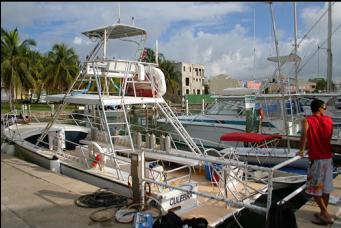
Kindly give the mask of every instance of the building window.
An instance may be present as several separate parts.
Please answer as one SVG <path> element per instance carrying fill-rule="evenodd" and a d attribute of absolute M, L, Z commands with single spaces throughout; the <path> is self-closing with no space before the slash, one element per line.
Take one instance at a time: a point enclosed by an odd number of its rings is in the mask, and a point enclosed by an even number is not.
<path fill-rule="evenodd" d="M 186 78 L 186 86 L 189 86 L 189 78 Z"/>
<path fill-rule="evenodd" d="M 183 66 L 183 72 L 185 72 L 185 66 Z"/>
<path fill-rule="evenodd" d="M 189 67 L 189 72 L 191 72 L 191 67 Z"/>
<path fill-rule="evenodd" d="M 193 94 L 197 94 L 195 92 L 195 89 L 193 89 Z"/>
<path fill-rule="evenodd" d="M 181 94 L 181 91 L 179 89 L 178 91 L 178 96 L 182 95 Z"/>
<path fill-rule="evenodd" d="M 189 94 L 189 89 L 186 89 L 186 94 Z"/>
<path fill-rule="evenodd" d="M 201 94 L 201 92 L 198 88 L 197 93 L 197 94 Z"/>

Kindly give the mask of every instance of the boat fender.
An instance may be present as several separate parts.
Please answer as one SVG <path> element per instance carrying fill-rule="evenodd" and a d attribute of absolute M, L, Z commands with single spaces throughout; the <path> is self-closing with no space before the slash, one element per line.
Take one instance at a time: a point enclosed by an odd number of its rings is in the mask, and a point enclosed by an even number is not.
<path fill-rule="evenodd" d="M 57 156 L 56 155 L 52 155 L 54 156 L 50 159 L 50 169 L 51 171 L 56 173 L 60 173 L 60 162 Z"/>

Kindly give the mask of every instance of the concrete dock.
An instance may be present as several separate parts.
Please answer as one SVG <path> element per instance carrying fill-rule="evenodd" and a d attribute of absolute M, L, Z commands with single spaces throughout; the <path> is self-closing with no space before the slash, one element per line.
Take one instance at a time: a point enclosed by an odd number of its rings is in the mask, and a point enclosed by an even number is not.
<path fill-rule="evenodd" d="M 114 219 L 103 223 L 93 222 L 89 217 L 89 215 L 100 208 L 82 208 L 75 205 L 73 201 L 82 195 L 92 193 L 98 189 L 97 187 L 71 178 L 57 174 L 33 164 L 5 154 L 1 153 L 1 227 L 12 228 L 26 228 L 39 227 L 50 228 L 69 227 L 78 228 L 90 227 L 94 228 L 99 227 L 114 227 L 123 228 L 132 227 L 132 224 L 120 224 L 115 222 Z"/>
<path fill-rule="evenodd" d="M 335 222 L 331 225 L 317 225 L 313 223 L 312 224 L 312 220 L 316 220 L 314 217 L 314 213 L 320 211 L 319 208 L 313 199 L 310 200 L 295 213 L 297 224 L 299 228 L 319 228 L 324 227 L 341 228 L 341 179 L 341 175 L 339 175 L 333 180 L 334 190 L 331 194 L 331 196 L 334 196 L 340 198 L 340 200 L 335 204 L 329 204 L 328 206 L 328 210 L 330 214 L 336 216 Z"/>
<path fill-rule="evenodd" d="M 132 227 L 132 224 L 122 224 L 116 223 L 113 218 L 110 221 L 101 223 L 91 221 L 89 215 L 98 208 L 93 209 L 77 207 L 73 201 L 82 195 L 92 193 L 99 189 L 97 187 L 62 175 L 51 172 L 51 171 L 9 155 L 1 153 L 1 226 L 8 228 L 25 228 L 40 227 L 49 228 L 70 227 L 77 228 L 90 227 L 94 228 L 99 227 L 112 227 L 123 228 Z M 314 218 L 313 213 L 320 211 L 312 199 L 299 209 L 295 214 L 297 222 L 299 228 L 316 228 L 324 226 L 316 225 L 311 222 Z M 329 204 L 328 210 L 337 217 L 335 223 L 330 226 L 323 227 L 341 228 L 341 201 L 336 204 Z M 341 198 L 341 174 L 333 182 L 335 188 L 331 195 Z"/>

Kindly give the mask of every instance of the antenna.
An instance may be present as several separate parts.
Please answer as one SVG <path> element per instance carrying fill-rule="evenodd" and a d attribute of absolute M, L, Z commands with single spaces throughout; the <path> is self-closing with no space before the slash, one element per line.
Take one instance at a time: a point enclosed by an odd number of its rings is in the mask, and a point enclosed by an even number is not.
<path fill-rule="evenodd" d="M 157 66 L 159 64 L 158 57 L 159 53 L 158 55 L 158 40 L 156 40 L 155 47 L 155 59 Z"/>
<path fill-rule="evenodd" d="M 253 59 L 253 82 L 255 79 L 255 51 L 256 53 L 255 44 L 255 28 L 256 24 L 255 19 L 255 7 L 254 9 L 254 13 L 253 17 L 254 15 L 253 22 L 254 22 L 253 25 L 253 53 L 254 51 L 253 56 L 254 54 Z"/>
<path fill-rule="evenodd" d="M 118 2 L 118 19 L 117 23 L 120 23 L 120 2 Z"/>

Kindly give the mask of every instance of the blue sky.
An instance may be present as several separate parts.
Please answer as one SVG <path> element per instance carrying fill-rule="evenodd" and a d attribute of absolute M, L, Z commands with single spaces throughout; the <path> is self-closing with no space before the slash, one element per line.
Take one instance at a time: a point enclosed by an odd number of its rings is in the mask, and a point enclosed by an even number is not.
<path fill-rule="evenodd" d="M 243 80 L 252 78 L 261 79 L 271 76 L 275 68 L 274 64 L 267 61 L 266 58 L 275 54 L 269 5 L 264 2 L 249 3 L 243 2 L 117 2 L 1 2 L 1 27 L 7 29 L 18 28 L 21 39 L 33 38 L 37 43 L 37 50 L 43 53 L 49 52 L 54 44 L 62 42 L 75 49 L 82 60 L 91 49 L 92 44 L 80 33 L 86 30 L 114 23 L 118 18 L 118 5 L 120 5 L 121 13 L 121 23 L 130 24 L 133 16 L 135 25 L 146 29 L 148 33 L 147 47 L 153 48 L 157 39 L 159 43 L 159 51 L 165 55 L 167 59 L 205 65 L 207 79 L 221 73 L 228 74 L 234 78 Z M 293 40 L 293 2 L 275 2 L 273 6 L 278 36 L 280 55 L 291 53 Z M 303 36 L 327 8 L 327 2 L 297 2 L 298 26 L 298 39 Z M 299 54 L 303 59 L 301 65 L 307 59 L 326 38 L 326 15 L 323 19 L 302 43 L 299 49 Z M 318 71 L 322 76 L 326 71 L 326 55 L 322 48 L 319 54 L 314 56 L 300 72 L 300 77 L 306 79 L 316 76 Z M 341 82 L 341 45 L 335 45 L 341 38 L 341 28 L 333 35 L 333 79 Z M 341 15 L 334 12 L 341 12 L 341 3 L 335 3 L 333 7 L 333 24 L 334 28 L 341 24 Z M 125 57 L 127 49 L 118 48 L 114 55 Z M 292 64 L 283 68 L 284 74 L 291 75 L 293 71 Z M 255 43 L 254 38 L 254 11 L 255 13 Z M 256 51 L 254 63 L 254 47 Z"/>

